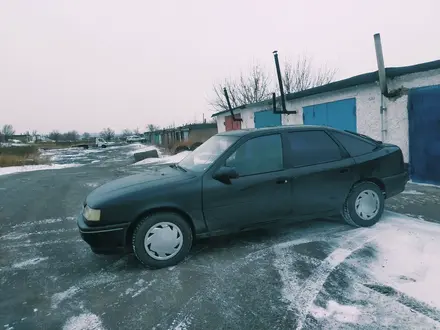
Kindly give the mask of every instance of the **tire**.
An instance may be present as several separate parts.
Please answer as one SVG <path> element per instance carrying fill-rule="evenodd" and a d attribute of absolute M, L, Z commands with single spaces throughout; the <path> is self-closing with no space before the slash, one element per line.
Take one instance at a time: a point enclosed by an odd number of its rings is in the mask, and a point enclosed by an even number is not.
<path fill-rule="evenodd" d="M 183 260 L 188 254 L 191 248 L 193 239 L 192 231 L 190 225 L 179 214 L 168 212 L 157 213 L 142 219 L 136 227 L 133 234 L 132 241 L 132 245 L 133 251 L 138 260 L 145 266 L 149 268 L 156 269 L 172 266 L 177 264 Z M 171 244 L 168 247 L 167 253 L 160 251 L 161 246 L 156 243 L 165 241 L 158 239 L 155 242 L 153 237 L 149 245 L 145 246 L 144 242 L 148 235 L 150 237 L 161 235 L 169 236 L 179 248 L 175 249 Z M 158 246 L 156 251 L 154 245 Z"/>
<path fill-rule="evenodd" d="M 370 227 L 377 223 L 381 217 L 384 211 L 384 203 L 385 199 L 382 190 L 375 184 L 371 182 L 362 182 L 353 186 L 343 206 L 342 215 L 346 223 L 352 226 L 359 227 Z M 363 212 L 362 207 L 362 202 L 365 202 L 367 206 Z"/>

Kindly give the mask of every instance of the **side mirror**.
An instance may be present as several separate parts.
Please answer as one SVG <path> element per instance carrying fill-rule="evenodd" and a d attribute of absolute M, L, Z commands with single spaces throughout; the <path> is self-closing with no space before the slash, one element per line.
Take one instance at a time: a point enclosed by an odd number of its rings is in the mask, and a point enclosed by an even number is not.
<path fill-rule="evenodd" d="M 213 178 L 217 180 L 225 183 L 229 183 L 230 181 L 230 179 L 235 179 L 239 177 L 239 173 L 235 170 L 235 168 L 223 166 L 223 167 L 220 168 L 214 173 Z"/>

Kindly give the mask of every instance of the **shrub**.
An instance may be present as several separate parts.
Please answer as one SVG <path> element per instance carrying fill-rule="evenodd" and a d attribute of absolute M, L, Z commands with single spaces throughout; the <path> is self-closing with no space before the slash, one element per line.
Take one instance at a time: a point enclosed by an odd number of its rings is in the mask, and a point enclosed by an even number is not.
<path fill-rule="evenodd" d="M 32 145 L 31 146 L 15 147 L 0 147 L 0 167 L 16 166 L 45 164 L 48 163 L 48 159 L 41 157 L 38 148 Z"/>

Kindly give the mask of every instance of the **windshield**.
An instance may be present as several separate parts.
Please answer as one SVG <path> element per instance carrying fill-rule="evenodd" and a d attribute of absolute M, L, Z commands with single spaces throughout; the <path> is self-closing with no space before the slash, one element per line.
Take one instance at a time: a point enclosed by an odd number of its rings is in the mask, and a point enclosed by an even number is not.
<path fill-rule="evenodd" d="M 205 171 L 216 159 L 239 138 L 235 136 L 229 136 L 215 135 L 209 139 L 178 163 L 179 166 L 190 171 L 201 172 Z"/>

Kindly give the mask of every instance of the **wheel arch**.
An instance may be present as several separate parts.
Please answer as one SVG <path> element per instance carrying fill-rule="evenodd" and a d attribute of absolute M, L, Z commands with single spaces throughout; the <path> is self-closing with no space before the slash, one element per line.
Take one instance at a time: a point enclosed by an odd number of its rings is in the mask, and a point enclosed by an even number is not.
<path fill-rule="evenodd" d="M 195 234 L 195 227 L 192 219 L 186 212 L 182 210 L 177 207 L 171 206 L 161 206 L 159 207 L 154 207 L 150 209 L 144 211 L 131 223 L 126 232 L 125 239 L 125 244 L 126 248 L 131 248 L 132 237 L 135 229 L 139 222 L 146 217 L 154 214 L 161 213 L 166 213 L 168 212 L 177 214 L 183 218 L 187 222 L 191 229 L 192 234 L 194 240 Z"/>
<path fill-rule="evenodd" d="M 386 196 L 386 188 L 384 182 L 380 179 L 376 177 L 369 177 L 367 178 L 363 178 L 356 182 L 353 186 L 353 187 L 361 183 L 368 182 L 370 182 L 376 184 L 380 189 L 384 195 L 385 198 Z"/>

